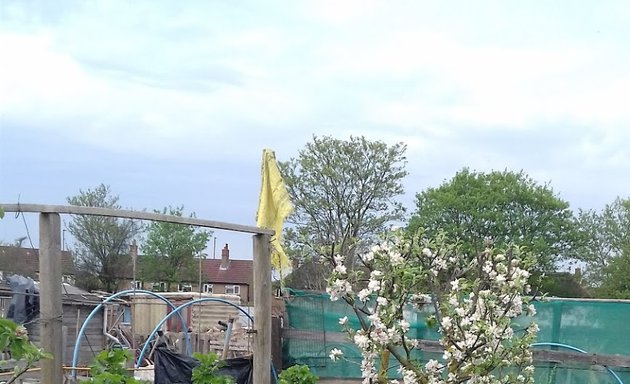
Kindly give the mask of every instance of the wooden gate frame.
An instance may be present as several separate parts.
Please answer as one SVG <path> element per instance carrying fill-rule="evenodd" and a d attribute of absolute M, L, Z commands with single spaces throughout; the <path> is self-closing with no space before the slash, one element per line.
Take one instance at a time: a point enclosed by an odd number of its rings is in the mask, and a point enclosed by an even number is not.
<path fill-rule="evenodd" d="M 253 267 L 254 311 L 253 376 L 255 384 L 262 383 L 267 384 L 271 382 L 271 304 L 272 300 L 270 242 L 273 230 L 216 221 L 137 211 L 92 207 L 31 204 L 0 204 L 0 208 L 7 212 L 30 213 L 39 213 L 39 247 L 41 347 L 52 354 L 54 358 L 42 360 L 41 384 L 57 384 L 63 382 L 62 349 L 62 298 L 61 283 L 62 279 L 60 214 L 98 216 L 173 223 L 191 225 L 208 228 L 253 234 Z"/>

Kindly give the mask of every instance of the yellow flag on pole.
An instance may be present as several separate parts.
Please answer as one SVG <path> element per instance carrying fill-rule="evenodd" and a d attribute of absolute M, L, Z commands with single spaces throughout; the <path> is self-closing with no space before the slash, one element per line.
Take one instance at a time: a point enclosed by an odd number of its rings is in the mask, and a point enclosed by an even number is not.
<path fill-rule="evenodd" d="M 282 232 L 282 228 L 285 218 L 292 212 L 293 208 L 289 195 L 281 175 L 276 161 L 274 152 L 268 149 L 264 149 L 262 159 L 262 181 L 256 218 L 256 225 L 263 228 L 272 229 L 276 232 L 272 237 L 271 242 L 271 259 L 272 267 L 282 275 L 282 271 L 291 268 L 288 258 L 282 248 L 280 240 Z"/>

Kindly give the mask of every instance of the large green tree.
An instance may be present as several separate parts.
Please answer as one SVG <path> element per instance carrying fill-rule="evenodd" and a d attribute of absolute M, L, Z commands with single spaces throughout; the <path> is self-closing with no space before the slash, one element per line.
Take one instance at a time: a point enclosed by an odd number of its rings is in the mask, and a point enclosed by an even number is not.
<path fill-rule="evenodd" d="M 457 173 L 452 179 L 435 188 L 430 188 L 416 195 L 417 209 L 408 226 L 412 231 L 423 227 L 429 236 L 435 236 L 441 229 L 450 238 L 461 242 L 463 251 L 471 256 L 483 250 L 483 239 L 488 237 L 492 239 L 496 247 L 503 247 L 510 243 L 524 246 L 536 256 L 538 261 L 536 266 L 539 271 L 551 271 L 555 269 L 555 262 L 569 256 L 575 247 L 576 238 L 575 221 L 568 203 L 556 196 L 549 185 L 540 185 L 523 172 L 495 171 L 487 173 L 475 172 L 465 168 Z"/>
<path fill-rule="evenodd" d="M 315 136 L 299 153 L 297 157 L 279 164 L 295 210 L 288 220 L 292 228 L 287 232 L 285 238 L 287 253 L 293 260 L 294 270 L 287 282 L 287 286 L 324 290 L 327 273 L 324 260 L 332 261 L 334 254 L 344 255 L 351 265 L 355 255 L 359 252 L 392 222 L 401 220 L 404 210 L 396 198 L 403 193 L 402 179 L 407 175 L 405 154 L 406 146 L 401 143 L 389 145 L 381 141 L 372 141 L 362 137 L 350 137 L 347 141 L 326 136 L 322 137 Z"/>
<path fill-rule="evenodd" d="M 624 288 L 630 281 L 624 271 L 630 271 L 630 266 L 623 265 L 630 260 L 630 199 L 623 199 L 618 197 L 614 202 L 605 206 L 601 211 L 589 210 L 579 212 L 578 219 L 580 231 L 583 239 L 583 245 L 579 250 L 577 258 L 586 264 L 585 276 L 589 284 L 596 289 L 596 294 L 605 297 L 623 297 L 627 299 L 630 289 Z"/>
<path fill-rule="evenodd" d="M 112 292 L 116 290 L 121 279 L 128 277 L 129 261 L 128 253 L 131 242 L 142 230 L 141 222 L 110 217 L 76 215 L 67 227 L 76 241 L 73 251 L 76 259 L 77 276 L 76 277 L 77 285 L 87 290 L 100 289 Z M 108 185 L 102 184 L 93 189 L 80 190 L 78 195 L 67 198 L 68 204 L 82 206 L 121 209 L 118 195 L 114 195 Z"/>
<path fill-rule="evenodd" d="M 196 281 L 198 276 L 198 265 L 195 261 L 195 256 L 199 255 L 206 247 L 211 232 L 202 230 L 190 225 L 162 222 L 154 222 L 149 225 L 146 240 L 142 248 L 142 267 L 140 275 L 144 281 L 161 282 L 166 282 L 169 291 L 172 283 Z M 155 213 L 167 214 L 177 216 L 183 216 L 184 207 L 169 207 Z M 195 217 L 194 212 L 189 217 Z"/>

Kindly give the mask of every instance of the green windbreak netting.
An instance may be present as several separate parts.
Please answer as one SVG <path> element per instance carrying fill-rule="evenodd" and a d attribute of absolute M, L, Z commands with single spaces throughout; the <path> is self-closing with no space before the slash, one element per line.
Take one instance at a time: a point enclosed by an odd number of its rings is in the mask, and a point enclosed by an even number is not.
<path fill-rule="evenodd" d="M 285 366 L 296 364 L 307 364 L 315 374 L 322 378 L 360 378 L 360 354 L 351 341 L 343 337 L 339 319 L 347 315 L 349 327 L 359 329 L 358 320 L 349 306 L 342 301 L 331 302 L 326 294 L 292 291 L 285 301 L 286 312 L 285 327 L 289 330 L 283 341 L 283 357 Z M 548 301 L 534 303 L 537 310 L 535 319 L 540 328 L 536 342 L 551 342 L 569 345 L 591 353 L 611 355 L 616 354 L 630 356 L 630 302 L 615 301 L 552 299 Z M 551 384 L 573 384 L 620 383 L 602 366 L 581 366 L 576 363 L 553 364 L 536 362 L 536 383 Z M 428 313 L 417 312 L 409 309 L 405 315 L 411 326 L 409 337 L 421 339 L 437 340 L 439 336 L 435 329 L 428 329 L 425 322 Z M 630 369 L 610 367 L 623 383 L 630 384 Z M 340 348 L 344 353 L 344 359 L 336 362 L 330 361 L 329 354 L 332 348 Z M 439 355 L 417 352 L 419 359 L 439 358 Z M 396 363 L 394 359 L 390 363 L 392 377 L 396 376 Z M 566 350 L 562 348 L 544 347 L 549 349 Z"/>

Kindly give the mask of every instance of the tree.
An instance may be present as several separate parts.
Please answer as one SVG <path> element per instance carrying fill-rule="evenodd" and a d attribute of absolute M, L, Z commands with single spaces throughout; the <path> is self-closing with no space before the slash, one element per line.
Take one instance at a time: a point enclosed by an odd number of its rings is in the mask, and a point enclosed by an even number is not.
<path fill-rule="evenodd" d="M 536 310 L 527 298 L 529 271 L 534 259 L 517 247 L 510 247 L 504 251 L 496 250 L 487 242 L 488 248 L 471 258 L 460 253 L 459 244 L 453 244 L 440 233 L 435 239 L 426 238 L 422 232 L 412 235 L 398 231 L 374 246 L 359 258 L 364 269 L 349 271 L 342 256 L 336 256 L 327 291 L 332 301 L 342 300 L 353 309 L 354 315 L 339 319 L 339 323 L 355 343 L 362 355 L 361 370 L 364 383 L 388 383 L 389 356 L 398 361 L 400 375 L 405 383 L 436 384 L 459 383 L 477 383 L 500 384 L 533 383 L 532 353 L 529 348 L 539 327 L 524 315 L 533 316 Z M 440 345 L 445 350 L 441 358 L 423 361 L 427 355 L 419 355 L 416 350 L 423 350 L 422 340 L 416 340 L 410 332 L 409 313 L 412 308 L 417 313 L 428 313 L 427 326 L 437 328 L 440 334 Z M 343 352 L 335 347 L 330 352 L 330 358 L 336 360 L 343 357 Z"/>
<path fill-rule="evenodd" d="M 143 256 L 141 275 L 145 281 L 166 282 L 169 290 L 171 283 L 195 281 L 198 274 L 198 266 L 194 259 L 206 246 L 210 235 L 209 231 L 199 230 L 190 225 L 162 222 L 154 222 L 149 225 L 146 240 L 142 248 Z M 183 216 L 183 207 L 169 207 L 154 212 L 178 216 Z M 195 217 L 194 212 L 189 217 Z"/>
<path fill-rule="evenodd" d="M 112 293 L 117 289 L 119 280 L 128 277 L 129 263 L 128 253 L 131 242 L 142 230 L 142 225 L 138 222 L 132 220 L 109 217 L 76 215 L 68 225 L 68 229 L 77 242 L 74 251 L 77 264 L 77 285 L 87 290 L 102 289 Z M 113 195 L 108 185 L 102 184 L 93 189 L 81 190 L 78 195 L 67 198 L 68 204 L 82 206 L 121 209 L 118 195 Z"/>
<path fill-rule="evenodd" d="M 496 246 L 501 248 L 510 243 L 522 245 L 537 257 L 536 271 L 555 271 L 555 262 L 563 258 L 569 258 L 576 245 L 577 238 L 575 220 L 567 202 L 554 195 L 553 191 L 549 185 L 539 185 L 522 171 L 517 173 L 509 171 L 484 173 L 473 172 L 465 168 L 457 173 L 451 180 L 436 188 L 430 188 L 416 195 L 417 210 L 409 223 L 409 228 L 412 232 L 423 227 L 429 236 L 434 236 L 440 231 L 444 231 L 450 239 L 462 242 L 462 250 L 471 257 L 483 251 L 483 238 L 491 237 Z"/>
<path fill-rule="evenodd" d="M 606 266 L 601 271 L 604 277 L 603 280 L 596 290 L 596 295 L 601 298 L 630 299 L 630 250 L 626 250 L 610 260 Z"/>
<path fill-rule="evenodd" d="M 300 270 L 304 266 L 312 278 L 314 272 L 317 277 L 309 288 L 323 290 L 329 269 L 322 261 L 331 260 L 335 254 L 344 255 L 352 267 L 355 254 L 386 228 L 387 223 L 401 219 L 405 209 L 394 199 L 403 193 L 402 180 L 408 173 L 404 170 L 406 145 L 400 143 L 389 145 L 380 141 L 370 141 L 362 137 L 352 137 L 348 140 L 314 136 L 312 142 L 306 144 L 297 157 L 279 164 L 295 210 L 287 220 L 294 230 L 286 232 L 285 241 L 288 256 L 293 258 L 294 270 L 287 282 L 288 287 L 297 281 L 303 281 L 306 276 Z"/>
<path fill-rule="evenodd" d="M 602 290 L 596 290 L 597 296 L 613 297 L 626 290 L 617 291 L 614 287 L 623 283 L 615 280 L 621 279 L 625 281 L 624 275 L 618 272 L 630 268 L 623 265 L 630 260 L 630 199 L 623 199 L 618 197 L 612 204 L 608 204 L 599 212 L 592 210 L 580 211 L 578 217 L 578 224 L 583 241 L 582 245 L 577 253 L 577 258 L 586 264 L 585 278 L 590 285 L 596 288 L 601 286 Z"/>

